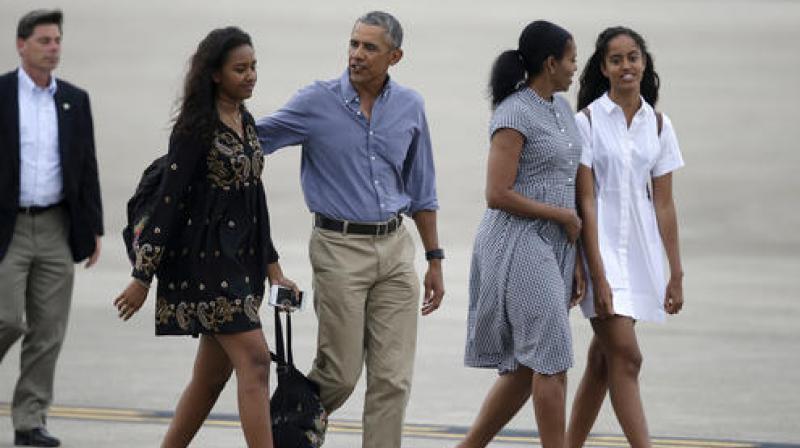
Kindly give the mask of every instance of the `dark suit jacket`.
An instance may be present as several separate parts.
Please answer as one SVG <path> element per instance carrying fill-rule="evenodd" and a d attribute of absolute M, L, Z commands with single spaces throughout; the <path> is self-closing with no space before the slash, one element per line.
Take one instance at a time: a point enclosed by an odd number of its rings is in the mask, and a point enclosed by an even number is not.
<path fill-rule="evenodd" d="M 58 138 L 62 172 L 64 201 L 69 217 L 69 242 L 73 257 L 76 262 L 91 256 L 95 248 L 95 235 L 103 235 L 102 209 L 89 98 L 85 91 L 57 78 L 57 90 L 54 98 L 58 124 Z M 0 261 L 4 258 L 12 239 L 19 207 L 20 185 L 20 141 L 18 95 L 18 75 L 16 70 L 0 76 Z"/>

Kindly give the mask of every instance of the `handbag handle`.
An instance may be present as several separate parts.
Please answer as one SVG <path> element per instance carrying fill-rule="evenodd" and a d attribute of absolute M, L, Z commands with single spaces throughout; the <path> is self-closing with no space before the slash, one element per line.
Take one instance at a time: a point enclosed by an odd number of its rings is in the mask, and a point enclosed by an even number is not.
<path fill-rule="evenodd" d="M 272 359 L 281 366 L 285 365 L 294 366 L 293 362 L 292 339 L 291 314 L 287 312 L 286 317 L 287 333 L 286 331 L 287 343 L 285 347 L 284 345 L 282 324 L 280 317 L 280 310 L 277 306 L 274 311 L 276 348 L 277 356 L 272 353 Z"/>

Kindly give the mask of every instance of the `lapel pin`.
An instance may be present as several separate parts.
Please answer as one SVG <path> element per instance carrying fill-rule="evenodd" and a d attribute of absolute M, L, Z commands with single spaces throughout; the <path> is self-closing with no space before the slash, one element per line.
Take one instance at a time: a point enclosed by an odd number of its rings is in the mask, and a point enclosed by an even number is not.
<path fill-rule="evenodd" d="M 70 108 L 71 107 L 69 103 L 66 102 L 62 104 L 62 109 L 63 107 L 64 111 L 68 111 Z"/>

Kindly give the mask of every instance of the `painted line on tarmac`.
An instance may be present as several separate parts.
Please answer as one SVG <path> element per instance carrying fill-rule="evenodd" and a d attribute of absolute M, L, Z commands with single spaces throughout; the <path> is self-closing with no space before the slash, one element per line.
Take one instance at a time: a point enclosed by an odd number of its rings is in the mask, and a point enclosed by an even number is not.
<path fill-rule="evenodd" d="M 51 406 L 47 417 L 85 421 L 96 421 L 130 423 L 168 424 L 174 414 L 170 411 L 154 411 L 118 408 L 63 406 Z M 783 444 L 672 437 L 656 437 L 651 440 L 654 448 L 800 448 L 800 444 Z M 402 436 L 421 439 L 458 440 L 464 436 L 468 428 L 456 426 L 440 425 L 406 424 Z M 505 430 L 495 437 L 493 441 L 515 444 L 541 444 L 536 431 Z M 627 448 L 628 444 L 623 436 L 609 435 L 591 435 L 586 443 L 586 447 L 617 448 Z M 363 431 L 360 421 L 335 419 L 330 421 L 328 431 L 332 433 L 359 434 Z M 239 428 L 240 424 L 236 414 L 211 414 L 204 424 L 209 426 Z M 10 415 L 10 404 L 0 402 L 0 415 Z"/>

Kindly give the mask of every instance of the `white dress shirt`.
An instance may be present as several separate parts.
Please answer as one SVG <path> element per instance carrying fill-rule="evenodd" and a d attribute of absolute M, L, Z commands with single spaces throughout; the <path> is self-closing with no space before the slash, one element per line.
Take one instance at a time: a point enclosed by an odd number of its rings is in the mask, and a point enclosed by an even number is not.
<path fill-rule="evenodd" d="M 18 71 L 18 94 L 20 137 L 20 207 L 52 205 L 61 201 L 63 197 L 63 187 L 61 163 L 59 151 L 57 110 L 54 97 L 57 86 L 55 77 L 51 76 L 50 84 L 44 88 L 37 86 L 21 66 Z"/>
<path fill-rule="evenodd" d="M 649 189 L 651 178 L 664 175 L 684 166 L 676 135 L 668 117 L 663 114 L 663 127 L 659 137 L 656 114 L 652 107 L 642 99 L 642 104 L 628 128 L 623 110 L 605 94 L 589 105 L 591 122 L 582 111 L 576 114 L 576 121 L 584 142 L 581 164 L 592 168 L 594 173 L 599 247 L 607 279 L 612 289 L 614 313 L 632 317 L 637 320 L 663 321 L 665 317 L 664 305 L 667 277 L 664 260 L 664 250 Z M 582 310 L 587 317 L 595 317 L 593 295 L 589 287 L 586 298 L 582 302 Z"/>

